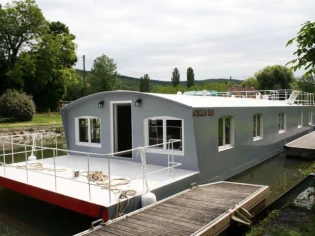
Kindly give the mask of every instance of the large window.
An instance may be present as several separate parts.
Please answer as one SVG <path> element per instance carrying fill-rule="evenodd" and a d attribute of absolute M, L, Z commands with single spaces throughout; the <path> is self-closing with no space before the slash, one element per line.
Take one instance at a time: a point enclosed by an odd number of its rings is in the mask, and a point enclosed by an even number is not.
<path fill-rule="evenodd" d="M 257 114 L 253 116 L 253 140 L 255 141 L 259 140 L 263 138 L 263 125 L 262 116 L 261 114 Z"/>
<path fill-rule="evenodd" d="M 303 115 L 302 111 L 299 111 L 297 115 L 297 121 L 298 119 L 297 126 L 299 128 L 303 127 Z"/>
<path fill-rule="evenodd" d="M 232 148 L 233 146 L 233 137 L 234 133 L 233 128 L 233 121 L 232 117 L 223 117 L 218 120 L 218 139 L 219 151 L 226 149 Z"/>
<path fill-rule="evenodd" d="M 100 119 L 95 117 L 79 117 L 81 118 L 76 118 L 76 141 L 77 145 L 93 146 L 97 147 L 101 145 L 101 131 L 100 133 L 101 124 Z"/>
<path fill-rule="evenodd" d="M 313 115 L 312 110 L 309 110 L 309 125 L 312 125 L 313 123 L 313 118 L 312 120 L 313 116 L 312 118 Z"/>
<path fill-rule="evenodd" d="M 279 113 L 279 134 L 282 133 L 284 133 L 286 130 L 286 118 L 285 113 Z"/>
<path fill-rule="evenodd" d="M 150 148 L 150 151 L 155 150 L 158 152 L 163 152 L 168 150 L 168 148 L 172 149 L 172 145 L 166 144 L 171 140 L 181 140 L 181 141 L 173 143 L 173 149 L 177 152 L 183 152 L 183 120 L 170 117 L 159 117 L 155 118 L 150 118 L 146 120 L 147 126 L 147 130 L 148 138 L 147 136 L 148 143 L 146 144 L 150 146 L 154 145 L 161 144 L 160 145 Z"/>

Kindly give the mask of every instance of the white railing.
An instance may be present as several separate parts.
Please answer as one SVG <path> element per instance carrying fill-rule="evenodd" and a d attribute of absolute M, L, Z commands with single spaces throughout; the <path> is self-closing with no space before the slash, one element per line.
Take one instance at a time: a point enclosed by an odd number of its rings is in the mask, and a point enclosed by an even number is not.
<path fill-rule="evenodd" d="M 284 89 L 282 90 L 258 90 L 240 91 L 218 92 L 208 92 L 207 90 L 201 91 L 195 91 L 195 94 L 191 91 L 185 92 L 184 95 L 202 96 L 221 97 L 247 98 L 256 99 L 262 99 L 274 101 L 287 101 L 293 93 L 299 93 L 294 101 L 294 104 L 305 105 L 314 105 L 314 95 L 315 94 L 306 92 L 289 89 Z"/>
<path fill-rule="evenodd" d="M 63 168 L 62 166 L 56 167 L 56 157 L 58 157 L 58 153 L 63 155 L 68 154 L 86 156 L 87 160 L 87 173 L 90 173 L 91 169 L 90 166 L 91 158 L 98 158 L 102 157 L 107 159 L 108 184 L 108 195 L 109 203 L 112 204 L 111 193 L 111 183 L 112 179 L 111 174 L 111 157 L 123 154 L 137 151 L 141 158 L 142 172 L 136 177 L 127 179 L 130 181 L 142 178 L 143 184 L 143 193 L 147 191 L 146 184 L 147 186 L 146 176 L 154 174 L 159 172 L 168 170 L 168 174 L 173 176 L 173 182 L 175 179 L 175 168 L 181 166 L 181 163 L 175 162 L 174 155 L 174 143 L 182 141 L 173 139 L 168 142 L 156 144 L 156 145 L 145 146 L 119 152 L 104 154 L 69 150 L 58 148 L 58 142 L 57 135 L 54 139 L 54 147 L 43 147 L 43 134 L 34 133 L 34 134 L 15 135 L 7 136 L 0 136 L 0 148 L 2 145 L 2 153 L 0 153 L 0 165 L 3 169 L 3 173 L 4 177 L 7 177 L 5 169 L 15 167 L 15 166 L 11 164 L 25 162 L 26 183 L 29 183 L 29 172 L 35 172 L 47 175 L 54 176 L 54 188 L 55 192 L 58 192 L 58 179 L 66 179 L 72 181 L 83 183 L 88 185 L 89 201 L 91 201 L 91 185 L 97 185 L 90 181 L 90 178 L 87 178 L 87 182 L 77 179 L 72 176 L 68 178 L 63 176 L 57 175 L 58 168 Z M 160 146 L 165 144 L 168 146 L 168 156 L 167 167 L 154 171 L 146 173 L 146 149 Z M 53 168 L 50 169 L 52 173 L 31 169 L 28 167 L 30 163 L 34 163 L 34 161 L 30 162 L 28 159 L 28 153 L 40 152 L 42 159 L 51 157 L 49 156 L 45 157 L 44 152 L 51 151 L 53 160 Z M 27 144 L 15 143 L 14 140 L 21 137 L 27 137 L 31 136 L 32 140 L 39 140 L 40 146 L 34 145 L 37 144 L 33 141 L 33 144 Z M 15 161 L 15 155 L 19 155 L 24 154 L 24 161 Z M 17 150 L 15 149 L 23 149 L 21 150 Z"/>

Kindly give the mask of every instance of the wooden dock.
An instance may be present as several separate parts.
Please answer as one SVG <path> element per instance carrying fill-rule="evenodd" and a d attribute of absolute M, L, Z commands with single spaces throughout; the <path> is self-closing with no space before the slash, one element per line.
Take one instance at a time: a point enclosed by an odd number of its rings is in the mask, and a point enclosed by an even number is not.
<path fill-rule="evenodd" d="M 230 226 L 234 221 L 245 223 L 249 225 L 251 216 L 264 207 L 265 200 L 269 193 L 269 187 L 265 186 L 226 182 L 218 182 L 216 183 L 203 185 L 185 191 L 129 214 L 106 223 L 79 235 L 101 236 L 114 235 L 112 236 L 123 235 L 121 236 L 142 235 L 216 235 L 222 232 Z"/>
<path fill-rule="evenodd" d="M 284 148 L 286 149 L 286 155 L 288 156 L 292 156 L 306 158 L 314 158 L 315 160 L 315 131 L 312 132 L 297 139 L 289 143 L 285 144 Z"/>

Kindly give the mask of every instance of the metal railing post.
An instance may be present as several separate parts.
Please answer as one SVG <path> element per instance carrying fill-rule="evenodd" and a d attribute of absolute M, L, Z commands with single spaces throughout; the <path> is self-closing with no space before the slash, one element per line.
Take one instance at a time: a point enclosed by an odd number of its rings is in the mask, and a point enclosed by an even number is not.
<path fill-rule="evenodd" d="M 5 165 L 6 167 L 6 160 L 5 158 L 6 154 L 5 153 L 4 142 L 2 146 L 3 146 L 3 159 L 4 163 L 3 168 L 4 166 L 4 178 L 6 175 L 6 170 Z"/>
<path fill-rule="evenodd" d="M 13 138 L 11 135 L 11 145 L 12 159 L 12 165 L 14 162 L 14 157 L 13 144 Z"/>
<path fill-rule="evenodd" d="M 56 156 L 58 156 L 58 142 L 57 137 L 58 139 L 57 134 L 55 134 L 55 138 L 56 152 Z"/>
<path fill-rule="evenodd" d="M 54 168 L 55 183 L 55 192 L 57 192 L 57 182 L 56 169 L 56 165 L 55 161 L 56 153 L 55 154 L 56 150 L 53 150 L 53 154 Z"/>
<path fill-rule="evenodd" d="M 41 156 L 43 160 L 43 155 L 44 157 L 43 152 L 43 134 L 41 134 Z"/>
<path fill-rule="evenodd" d="M 108 161 L 108 186 L 109 200 L 110 205 L 111 203 L 111 175 L 110 160 L 110 155 L 107 155 Z"/>
<path fill-rule="evenodd" d="M 28 182 L 28 162 L 27 155 L 26 146 L 24 146 L 25 148 L 25 158 L 26 166 L 25 164 L 26 168 L 26 172 L 27 184 Z"/>
<path fill-rule="evenodd" d="M 175 180 L 174 169 L 174 142 L 172 142 L 172 170 L 173 180 Z"/>
<path fill-rule="evenodd" d="M 89 153 L 87 157 L 88 161 L 88 173 L 87 177 L 88 175 L 87 179 L 88 177 L 88 181 L 89 195 L 89 201 L 91 201 L 91 188 L 89 175 L 90 173 L 90 155 Z"/>

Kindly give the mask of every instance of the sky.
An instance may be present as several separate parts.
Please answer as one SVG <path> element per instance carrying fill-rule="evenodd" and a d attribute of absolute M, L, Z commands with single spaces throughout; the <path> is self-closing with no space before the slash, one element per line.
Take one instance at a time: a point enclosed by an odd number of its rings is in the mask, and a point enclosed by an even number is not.
<path fill-rule="evenodd" d="M 86 69 L 90 69 L 95 58 L 103 54 L 113 59 L 116 64 L 120 74 L 136 77 L 140 77 L 147 73 L 151 79 L 164 80 L 170 80 L 173 69 L 177 67 L 181 75 L 181 80 L 186 80 L 186 72 L 188 67 L 193 67 L 196 81 L 211 78 L 222 78 L 245 79 L 267 66 L 277 64 L 284 65 L 294 58 L 293 54 L 296 49 L 296 45 L 286 46 L 287 41 L 295 36 L 305 21 L 314 21 L 315 4 L 313 0 L 186 0 L 52 0 L 36 0 L 46 19 L 50 21 L 60 21 L 66 24 L 76 37 L 78 60 L 76 67 L 83 68 L 82 55 L 86 56 Z M 295 72 L 296 76 L 301 75 L 303 71 Z M 9 0 L 0 0 L 2 4 Z"/>

